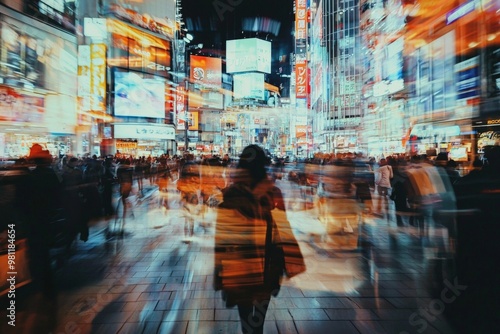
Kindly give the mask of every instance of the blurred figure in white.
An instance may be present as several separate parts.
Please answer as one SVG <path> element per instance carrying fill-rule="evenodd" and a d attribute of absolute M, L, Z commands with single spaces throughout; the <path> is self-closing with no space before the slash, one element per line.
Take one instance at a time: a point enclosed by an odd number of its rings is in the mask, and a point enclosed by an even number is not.
<path fill-rule="evenodd" d="M 393 171 L 392 167 L 385 158 L 381 158 L 379 162 L 379 167 L 377 171 L 376 186 L 376 190 L 379 196 L 377 202 L 377 206 L 375 210 L 375 215 L 383 216 L 384 212 L 387 212 L 388 202 L 388 196 L 391 189 L 391 180 L 393 177 Z"/>

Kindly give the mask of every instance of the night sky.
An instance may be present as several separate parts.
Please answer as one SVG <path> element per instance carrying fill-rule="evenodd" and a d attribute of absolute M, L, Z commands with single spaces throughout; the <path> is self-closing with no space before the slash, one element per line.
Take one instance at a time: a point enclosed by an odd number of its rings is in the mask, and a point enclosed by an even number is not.
<path fill-rule="evenodd" d="M 203 43 L 208 46 L 211 45 L 216 48 L 225 49 L 225 40 L 232 39 L 237 39 L 245 37 L 253 37 L 268 38 L 283 40 L 287 43 L 291 36 L 291 31 L 294 18 L 293 9 L 293 1 L 289 0 L 214 0 L 182 0 L 182 7 L 181 11 L 188 30 L 195 38 L 192 43 Z M 271 33 L 268 35 L 265 31 L 261 32 L 256 36 L 255 32 L 250 32 L 242 33 L 242 22 L 245 18 L 250 19 L 252 23 L 258 17 L 263 18 L 269 18 L 280 24 L 279 30 L 277 38 Z M 276 25 L 266 27 L 270 33 Z M 266 26 L 261 24 L 261 29 L 265 30 Z"/>

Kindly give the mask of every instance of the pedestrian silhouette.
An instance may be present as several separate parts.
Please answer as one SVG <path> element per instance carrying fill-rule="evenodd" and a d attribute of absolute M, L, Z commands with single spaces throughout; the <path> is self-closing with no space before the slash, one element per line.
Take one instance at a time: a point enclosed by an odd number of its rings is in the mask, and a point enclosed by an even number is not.
<path fill-rule="evenodd" d="M 32 281 L 29 287 L 32 295 L 32 303 L 31 308 L 34 314 L 33 320 L 24 325 L 28 328 L 38 328 L 40 332 L 51 332 L 55 327 L 56 303 L 57 299 L 51 263 L 50 249 L 59 245 L 60 238 L 68 237 L 67 225 L 63 219 L 55 218 L 63 216 L 61 198 L 62 184 L 52 165 L 52 155 L 39 144 L 34 144 L 31 148 L 27 161 L 32 165 L 28 174 L 20 183 L 17 200 L 20 207 L 26 215 L 27 227 L 27 236 L 29 255 L 29 264 Z M 30 332 L 27 328 L 25 332 Z"/>
<path fill-rule="evenodd" d="M 201 210 L 203 205 L 203 196 L 201 186 L 201 172 L 200 167 L 194 160 L 194 156 L 191 154 L 187 154 L 185 162 L 181 168 L 179 179 L 177 181 L 177 188 L 181 196 L 181 206 L 183 211 L 183 215 L 185 219 L 184 232 L 185 237 L 184 242 L 189 243 L 194 234 L 195 223 L 200 217 Z"/>
<path fill-rule="evenodd" d="M 266 170 L 268 160 L 263 150 L 258 145 L 250 145 L 243 150 L 236 170 L 232 175 L 234 183 L 224 190 L 223 201 L 218 207 L 215 240 L 215 269 L 214 286 L 215 290 L 222 290 L 222 295 L 227 307 L 237 306 L 243 333 L 262 333 L 268 307 L 272 296 L 276 296 L 280 289 L 282 278 L 285 272 L 290 277 L 305 270 L 302 255 L 290 228 L 280 237 L 276 217 L 281 217 L 280 225 L 286 224 L 283 196 L 281 192 L 268 177 Z"/>

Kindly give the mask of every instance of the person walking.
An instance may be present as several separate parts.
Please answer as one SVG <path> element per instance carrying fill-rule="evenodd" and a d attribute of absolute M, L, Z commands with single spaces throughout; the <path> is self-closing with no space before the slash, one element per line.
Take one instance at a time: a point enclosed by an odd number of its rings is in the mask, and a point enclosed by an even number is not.
<path fill-rule="evenodd" d="M 393 170 L 391 165 L 389 165 L 387 159 L 383 158 L 379 162 L 379 167 L 377 171 L 376 190 L 379 196 L 377 203 L 377 208 L 375 214 L 379 216 L 383 216 L 384 210 L 387 212 L 388 203 L 387 199 L 391 188 L 391 180 L 393 177 Z"/>
<path fill-rule="evenodd" d="M 404 217 L 409 215 L 410 211 L 410 207 L 408 199 L 408 188 L 410 185 L 407 173 L 406 172 L 406 161 L 400 158 L 397 162 L 393 171 L 393 179 L 391 180 L 392 188 L 390 198 L 394 203 L 396 219 L 396 223 L 398 227 L 403 227 L 406 225 L 406 221 Z"/>
<path fill-rule="evenodd" d="M 453 277 L 458 284 L 467 288 L 456 301 L 447 308 L 447 312 L 458 328 L 463 328 L 463 333 L 492 333 L 497 331 L 500 320 L 500 291 L 498 283 L 500 279 L 499 263 L 500 255 L 500 229 L 498 224 L 500 217 L 498 206 L 500 202 L 500 146 L 484 146 L 484 165 L 479 169 L 460 178 L 453 185 L 458 211 L 456 218 L 457 237 L 455 258 L 456 264 L 456 273 Z"/>
<path fill-rule="evenodd" d="M 112 206 L 112 196 L 113 186 L 116 182 L 116 176 L 114 170 L 112 158 L 108 157 L 104 161 L 102 171 L 100 177 L 100 185 L 103 207 L 103 213 L 106 219 L 110 217 L 114 214 L 114 210 Z"/>
<path fill-rule="evenodd" d="M 85 186 L 83 172 L 79 165 L 78 166 L 79 160 L 72 156 L 63 168 L 62 178 L 64 190 L 62 198 L 66 212 L 66 216 L 71 227 L 73 236 L 71 241 L 80 233 L 80 240 L 87 241 L 89 236 L 88 220 L 88 216 L 85 211 L 85 201 L 86 199 L 84 189 Z M 72 244 L 68 243 L 68 248 Z"/>
<path fill-rule="evenodd" d="M 282 278 L 285 272 L 290 277 L 305 270 L 305 266 L 296 267 L 291 271 L 287 271 L 286 260 L 287 256 L 281 243 L 285 240 L 285 233 L 280 237 L 277 225 L 278 217 L 286 217 L 283 195 L 266 173 L 267 158 L 264 151 L 258 145 L 250 145 L 243 150 L 236 170 L 233 174 L 234 183 L 223 191 L 223 202 L 219 205 L 216 223 L 215 246 L 215 266 L 214 287 L 216 291 L 221 290 L 227 308 L 237 306 L 243 333 L 263 333 L 265 319 L 271 297 L 277 295 L 280 289 Z M 291 239 L 285 244 L 289 246 L 294 245 L 294 255 L 303 261 L 298 245 L 292 234 L 286 233 Z M 286 218 L 279 219 L 281 227 L 287 223 Z"/>
<path fill-rule="evenodd" d="M 117 179 L 119 183 L 120 187 L 119 189 L 121 198 L 122 212 L 122 222 L 121 233 L 123 236 L 124 232 L 125 218 L 126 218 L 128 206 L 127 198 L 131 195 L 133 185 L 134 177 L 134 168 L 130 165 L 130 160 L 126 159 L 122 159 L 117 171 Z M 116 215 L 119 214 L 117 209 Z"/>
<path fill-rule="evenodd" d="M 177 184 L 177 189 L 180 193 L 181 197 L 181 204 L 183 215 L 185 219 L 184 232 L 185 238 L 183 242 L 190 243 L 192 238 L 194 235 L 195 225 L 195 221 L 200 219 L 200 215 L 203 204 L 203 196 L 201 186 L 201 174 L 200 165 L 195 162 L 193 154 L 188 154 L 185 156 L 186 162 L 182 165 Z"/>
<path fill-rule="evenodd" d="M 65 223 L 62 207 L 63 183 L 52 166 L 53 158 L 48 150 L 44 149 L 40 144 L 32 144 L 27 160 L 33 167 L 25 178 L 21 180 L 16 194 L 19 207 L 26 216 L 26 225 L 28 249 L 28 261 L 31 277 L 31 282 L 28 287 L 30 294 L 30 307 L 31 315 L 21 326 L 25 327 L 23 332 L 29 333 L 42 332 L 48 333 L 54 331 L 56 325 L 57 303 L 57 290 L 55 284 L 50 249 L 59 246 L 58 242 L 62 239 L 66 241 L 69 234 L 66 224 L 60 224 L 59 221 Z"/>

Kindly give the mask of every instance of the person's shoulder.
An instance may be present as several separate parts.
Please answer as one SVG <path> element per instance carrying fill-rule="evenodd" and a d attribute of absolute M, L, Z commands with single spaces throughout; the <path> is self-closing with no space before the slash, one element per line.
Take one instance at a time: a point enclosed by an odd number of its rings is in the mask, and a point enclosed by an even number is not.
<path fill-rule="evenodd" d="M 227 187 L 222 191 L 223 197 L 223 201 L 219 206 L 220 208 L 235 209 L 245 206 L 252 205 L 255 199 L 253 194 L 249 188 L 244 186 L 240 184 L 232 184 Z"/>
<path fill-rule="evenodd" d="M 62 182 L 62 177 L 60 177 L 54 169 L 50 167 L 38 167 L 31 171 L 30 175 L 32 179 L 35 179 L 40 181 L 44 184 L 50 185 L 48 184 L 60 185 Z"/>
<path fill-rule="evenodd" d="M 456 184 L 461 186 L 462 185 L 479 184 L 484 181 L 489 182 L 494 182 L 499 180 L 500 174 L 499 175 L 488 173 L 488 171 L 482 170 L 474 170 L 463 176 L 458 180 L 457 180 Z"/>

